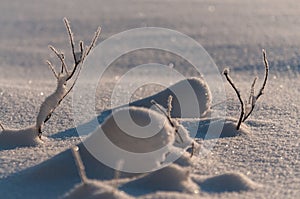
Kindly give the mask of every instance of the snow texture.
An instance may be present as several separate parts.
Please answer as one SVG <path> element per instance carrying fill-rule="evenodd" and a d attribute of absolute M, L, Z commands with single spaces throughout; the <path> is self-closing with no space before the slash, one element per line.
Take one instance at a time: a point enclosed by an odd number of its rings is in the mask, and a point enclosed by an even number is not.
<path fill-rule="evenodd" d="M 77 185 L 69 192 L 62 198 L 65 199 L 80 199 L 84 198 L 89 199 L 131 199 L 134 197 L 131 197 L 125 193 L 116 189 L 115 188 L 105 184 L 100 181 L 92 180 L 88 180 L 88 182 L 79 184 Z"/>
<path fill-rule="evenodd" d="M 172 191 L 190 193 L 199 193 L 199 188 L 196 183 L 192 181 L 189 171 L 185 168 L 183 168 L 175 164 L 171 165 L 154 172 L 145 175 L 135 180 L 129 182 L 121 186 L 120 189 L 125 191 L 134 195 L 142 195 L 146 193 L 161 191 Z"/>
<path fill-rule="evenodd" d="M 189 78 L 185 80 L 180 81 L 160 92 L 156 94 L 140 100 L 132 102 L 128 105 L 133 106 L 140 106 L 149 108 L 154 105 L 150 102 L 153 100 L 165 108 L 167 108 L 168 99 L 170 95 L 173 96 L 171 116 L 173 118 L 184 118 L 205 117 L 209 113 L 212 101 L 211 93 L 207 84 L 202 78 Z M 199 108 L 195 108 L 194 106 L 188 106 L 195 103 L 195 107 L 198 103 Z M 195 110 L 199 110 L 199 112 L 195 112 Z M 183 113 L 182 110 L 186 110 Z M 178 100 L 178 96 L 180 97 Z M 194 99 L 193 97 L 197 97 Z"/>
<path fill-rule="evenodd" d="M 3 149 L 7 149 L 19 147 L 34 146 L 35 146 L 44 142 L 38 137 L 38 132 L 35 126 L 31 126 L 24 129 L 6 129 L 1 132 L 0 133 L 0 148 Z"/>
<path fill-rule="evenodd" d="M 153 110 L 139 107 L 129 107 L 127 108 L 122 108 L 118 110 L 114 111 L 114 113 L 105 120 L 101 127 L 103 131 L 107 138 L 117 146 L 127 151 L 130 151 L 136 153 L 145 153 L 157 150 L 165 146 L 172 146 L 175 140 L 176 133 L 175 132 L 175 128 L 170 124 L 165 116 Z M 88 138 L 87 138 L 86 142 L 89 142 L 89 140 L 98 140 L 94 138 L 97 133 L 95 132 Z M 150 136 L 152 132 L 153 136 Z"/>
<path fill-rule="evenodd" d="M 127 185 L 124 195 L 144 199 L 160 198 L 185 199 L 204 198 L 208 199 L 223 198 L 227 199 L 250 198 L 298 198 L 300 193 L 299 100 L 300 96 L 299 83 L 299 68 L 300 30 L 299 15 L 300 5 L 298 0 L 230 1 L 203 0 L 171 1 L 104 0 L 100 2 L 95 0 L 83 1 L 35 1 L 31 0 L 27 2 L 3 0 L 1 4 L 0 59 L 0 120 L 6 129 L 23 129 L 33 133 L 32 127 L 45 96 L 50 96 L 55 88 L 51 72 L 43 61 L 49 58 L 48 45 L 56 43 L 59 49 L 65 49 L 67 44 L 62 19 L 68 16 L 75 32 L 83 36 L 84 42 L 90 39 L 90 30 L 101 24 L 103 32 L 102 40 L 122 31 L 138 27 L 163 27 L 177 30 L 191 37 L 204 46 L 221 71 L 226 67 L 231 67 L 231 76 L 241 91 L 242 96 L 247 96 L 253 77 L 258 76 L 258 86 L 263 76 L 263 65 L 261 57 L 261 48 L 266 49 L 270 65 L 270 78 L 263 95 L 257 103 L 253 113 L 242 127 L 241 132 L 225 131 L 221 140 L 215 136 L 204 140 L 209 123 L 218 122 L 219 118 L 191 118 L 178 121 L 189 132 L 197 133 L 200 144 L 215 142 L 215 147 L 204 156 L 190 158 L 188 153 L 178 160 L 178 166 L 171 171 L 189 171 L 191 183 L 198 185 L 199 194 L 192 194 L 181 191 L 186 188 L 180 184 L 186 179 L 180 174 L 164 175 L 173 179 L 183 179 L 176 182 L 169 182 L 166 178 L 161 184 L 171 185 L 172 191 L 166 190 L 166 187 L 140 186 L 134 183 L 139 179 L 156 179 L 150 174 L 139 175 L 120 172 L 119 187 L 114 186 L 115 170 L 107 167 L 95 159 L 83 145 L 74 128 L 71 96 L 67 97 L 44 127 L 44 143 L 35 145 L 35 136 L 30 133 L 15 132 L 21 137 L 25 136 L 24 140 L 12 138 L 14 133 L 0 133 L 0 197 L 10 199 L 57 198 L 71 194 L 82 186 L 70 148 L 75 145 L 79 145 L 79 151 L 85 166 L 87 175 L 90 180 L 90 187 L 95 187 L 95 194 L 106 193 L 105 190 L 113 190 L 118 196 L 123 186 Z M 200 76 L 187 61 L 170 53 L 145 50 L 124 55 L 113 63 L 99 84 L 100 90 L 97 94 L 96 110 L 104 116 L 101 124 L 109 115 L 111 91 L 117 79 L 134 66 L 146 63 L 159 63 L 172 66 L 175 70 L 191 78 Z M 227 115 L 236 119 L 227 118 L 228 129 L 234 129 L 240 106 L 231 87 L 224 82 L 227 98 Z M 145 87 L 133 96 L 133 102 L 160 92 L 161 88 Z M 158 74 L 152 77 L 166 82 L 165 74 Z M 166 108 L 167 95 L 160 104 Z M 20 148 L 23 142 L 33 146 Z M 86 96 L 87 102 L 95 96 Z M 118 49 L 104 49 L 113 52 Z M 197 132 L 199 121 L 201 129 Z M 87 117 L 83 111 L 82 117 Z M 140 75 L 135 78 L 144 78 Z M 213 105 L 216 99 L 212 99 Z"/>
<path fill-rule="evenodd" d="M 201 189 L 208 192 L 233 192 L 248 191 L 252 191 L 256 189 L 261 187 L 262 186 L 258 184 L 249 179 L 248 177 L 243 174 L 239 173 L 224 173 L 226 174 L 219 175 L 212 177 L 206 179 L 201 182 L 200 183 Z"/>

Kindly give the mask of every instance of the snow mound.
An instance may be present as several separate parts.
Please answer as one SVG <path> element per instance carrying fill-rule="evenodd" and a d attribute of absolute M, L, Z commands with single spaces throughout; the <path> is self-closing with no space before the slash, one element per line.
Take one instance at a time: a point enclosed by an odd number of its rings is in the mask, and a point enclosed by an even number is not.
<path fill-rule="evenodd" d="M 195 78 L 191 78 L 184 80 L 180 81 L 160 92 L 156 94 L 140 100 L 130 103 L 130 106 L 139 106 L 149 108 L 152 106 L 151 100 L 155 100 L 159 104 L 165 108 L 167 108 L 168 97 L 171 95 L 173 96 L 172 108 L 171 117 L 174 118 L 194 118 L 199 116 L 204 117 L 210 112 L 211 102 L 212 104 L 212 98 L 210 90 L 206 82 L 202 79 L 194 77 Z M 195 112 L 196 108 L 189 105 L 194 103 L 195 100 L 198 103 L 199 107 L 198 106 L 199 112 Z M 180 102 L 185 104 L 179 104 L 179 96 L 180 98 Z M 181 109 L 186 111 L 183 113 L 181 113 Z M 197 99 L 193 99 L 194 95 Z"/>
<path fill-rule="evenodd" d="M 186 167 L 193 166 L 194 164 L 192 158 L 189 156 L 191 156 L 190 153 L 186 152 L 182 154 L 178 159 L 174 161 L 174 164 L 176 164 L 182 167 Z"/>
<path fill-rule="evenodd" d="M 109 140 L 117 146 L 127 151 L 130 151 L 136 153 L 145 153 L 157 150 L 167 145 L 173 145 L 175 138 L 175 130 L 167 120 L 165 116 L 153 110 L 140 107 L 125 107 L 127 108 L 122 108 L 115 111 L 107 118 L 101 126 L 104 133 Z M 98 133 L 93 133 L 87 140 L 86 142 L 89 142 L 89 140 L 97 140 L 96 135 Z"/>
<path fill-rule="evenodd" d="M 153 159 L 154 164 L 159 164 L 166 159 L 166 154 L 169 152 L 178 151 L 183 150 L 174 146 L 176 132 L 174 127 L 170 123 L 165 116 L 153 110 L 140 107 L 129 107 L 118 110 L 106 119 L 105 121 L 99 129 L 102 128 L 106 134 L 107 137 L 120 147 L 122 147 L 128 150 L 134 150 L 139 152 L 144 151 L 155 150 L 160 147 L 164 147 L 164 153 L 160 153 L 160 156 L 155 156 L 156 159 Z M 45 186 L 48 191 L 52 190 L 53 196 L 61 195 L 71 188 L 79 179 L 72 152 L 69 149 L 35 166 L 21 172 L 18 176 L 7 179 L 10 183 L 18 183 L 19 179 L 26 179 L 27 182 L 30 182 L 38 186 L 40 192 L 46 191 Z M 86 172 L 88 179 L 106 180 L 114 178 L 116 171 L 98 160 L 88 149 L 86 145 L 93 144 L 99 144 L 99 131 L 94 131 L 90 136 L 85 139 L 82 143 L 78 144 L 80 156 L 85 167 Z M 126 113 L 130 114 L 130 119 L 137 125 L 141 125 L 140 128 L 146 125 L 145 127 L 156 128 L 160 131 L 153 131 L 157 134 L 153 136 L 142 138 L 136 140 L 133 136 L 136 135 L 147 136 L 148 131 L 140 131 L 134 128 L 133 127 L 127 117 Z M 141 175 L 127 172 L 119 172 L 119 178 L 126 178 Z M 24 191 L 33 193 L 36 186 L 29 186 L 23 185 Z M 123 125 L 116 123 L 119 116 L 122 119 Z"/>
<path fill-rule="evenodd" d="M 188 170 L 179 166 L 180 165 L 172 164 L 168 166 L 154 172 L 148 174 L 135 180 L 129 182 L 121 186 L 120 189 L 130 194 L 135 195 L 142 195 L 146 193 L 154 192 L 159 191 L 172 191 L 190 193 L 199 193 L 199 188 L 196 183 L 192 181 L 190 174 Z"/>
<path fill-rule="evenodd" d="M 260 185 L 254 182 L 246 176 L 240 173 L 228 173 L 216 176 L 207 179 L 200 183 L 201 189 L 208 192 L 232 192 L 249 191 L 254 190 L 260 187 Z"/>
<path fill-rule="evenodd" d="M 192 144 L 194 140 L 193 139 L 190 135 L 187 129 L 182 125 L 181 125 L 177 119 L 172 119 L 173 125 L 177 128 L 176 139 L 174 143 L 174 146 L 179 148 L 186 149 Z"/>
<path fill-rule="evenodd" d="M 201 119 L 195 122 L 199 122 L 199 126 L 196 126 L 191 123 L 194 121 L 183 121 L 184 125 L 185 126 L 189 126 L 190 129 L 187 130 L 193 131 L 197 131 L 196 138 L 211 139 L 215 139 L 229 137 L 233 137 L 241 135 L 248 135 L 250 134 L 250 130 L 248 126 L 246 124 L 242 123 L 238 131 L 236 128 L 237 122 L 236 118 L 232 118 L 228 117 L 229 118 L 225 118 L 225 122 L 223 118 L 219 118 Z M 223 125 L 221 132 L 220 133 L 219 128 Z M 208 132 L 209 127 L 211 130 Z M 214 129 L 219 129 L 215 131 L 214 130 Z"/>
<path fill-rule="evenodd" d="M 6 129 L 1 132 L 0 133 L 0 148 L 5 149 L 9 149 L 18 147 L 31 146 L 35 146 L 43 142 L 38 136 L 37 130 L 35 126 L 31 126 L 24 129 Z"/>
<path fill-rule="evenodd" d="M 77 184 L 81 181 L 80 180 L 75 162 L 71 149 L 69 149 L 37 165 L 24 170 L 16 174 L 10 176 L 0 182 L 0 187 L 5 187 L 5 189 L 0 189 L 1 198 L 10 198 L 15 187 L 23 187 L 17 191 L 19 192 L 13 194 L 21 196 L 25 198 L 40 198 L 46 192 L 48 198 L 57 198 L 67 192 Z M 106 180 L 110 180 L 115 177 L 116 171 L 100 162 L 86 149 L 82 143 L 77 146 L 80 148 L 79 152 L 83 162 L 88 179 Z M 134 177 L 141 175 L 131 173 L 119 172 L 119 178 L 122 179 Z"/>
<path fill-rule="evenodd" d="M 34 181 L 52 180 L 57 181 L 62 181 L 70 179 L 78 179 L 78 175 L 77 170 L 74 158 L 70 148 L 69 149 L 45 161 L 40 164 L 33 167 L 28 170 L 25 175 L 30 179 Z M 115 170 L 103 164 L 92 155 L 85 147 L 82 143 L 78 145 L 79 151 L 81 157 L 88 177 L 92 179 L 98 179 L 105 180 L 114 178 L 115 174 Z M 120 178 L 123 178 L 135 176 L 138 174 L 132 174 L 123 172 L 119 172 L 120 174 Z"/>
<path fill-rule="evenodd" d="M 200 197 L 194 194 L 190 194 L 175 192 L 159 192 L 161 191 L 157 192 L 143 196 L 141 197 L 144 199 L 193 199 L 197 198 L 206 199 L 209 197 L 200 196 L 202 197 Z"/>
<path fill-rule="evenodd" d="M 87 182 L 76 185 L 73 189 L 64 196 L 63 199 L 114 199 L 132 199 L 132 197 L 131 197 L 122 191 L 120 191 L 111 186 L 107 185 L 100 181 L 92 180 L 88 180 Z"/>
<path fill-rule="evenodd" d="M 249 135 L 250 133 L 250 131 L 247 125 L 243 123 L 241 125 L 238 131 L 236 128 L 237 124 L 237 120 L 232 118 L 226 118 L 226 120 L 224 124 L 223 128 L 221 132 L 221 138 L 224 137 L 234 137 L 240 135 Z"/>
<path fill-rule="evenodd" d="M 168 120 L 166 116 L 156 111 L 142 107 L 129 106 L 118 109 L 112 112 L 112 114 L 103 122 L 102 126 L 95 131 L 84 141 L 85 145 L 93 154 L 97 154 L 96 157 L 102 161 L 107 161 L 103 158 L 108 156 L 103 155 L 103 151 L 115 151 L 109 154 L 109 163 L 111 167 L 115 167 L 119 161 L 123 161 L 123 169 L 128 172 L 134 172 L 143 173 L 161 167 L 162 163 L 172 162 L 180 157 L 193 140 L 189 137 L 189 133 L 183 126 L 173 122 L 172 120 Z M 127 161 L 125 157 L 126 157 L 127 153 L 138 153 L 139 157 L 141 157 L 138 164 L 134 161 Z M 151 156 L 140 156 L 144 153 L 151 153 Z"/>

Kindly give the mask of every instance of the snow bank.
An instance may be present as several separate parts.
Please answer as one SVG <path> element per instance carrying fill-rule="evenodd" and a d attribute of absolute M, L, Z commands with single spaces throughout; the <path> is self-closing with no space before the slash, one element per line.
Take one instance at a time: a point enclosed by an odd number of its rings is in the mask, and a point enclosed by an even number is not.
<path fill-rule="evenodd" d="M 0 193 L 2 198 L 11 198 L 13 194 L 14 198 L 40 198 L 46 194 L 47 194 L 47 198 L 57 198 L 62 196 L 80 182 L 80 180 L 74 158 L 71 150 L 69 149 L 37 165 L 10 176 L 0 182 Z M 116 171 L 100 162 L 92 156 L 82 143 L 77 146 L 80 148 L 79 152 L 85 167 L 86 174 L 89 179 L 106 180 L 114 179 Z M 119 172 L 119 178 L 122 179 L 141 175 L 122 172 Z M 15 191 L 17 186 L 18 191 Z"/>
<path fill-rule="evenodd" d="M 140 107 L 128 106 L 116 110 L 103 122 L 102 126 L 92 133 L 84 142 L 86 147 L 100 160 L 105 162 L 112 167 L 116 167 L 119 161 L 123 161 L 123 170 L 130 172 L 148 172 L 157 168 L 161 167 L 162 163 L 172 162 L 179 158 L 188 146 L 190 146 L 192 141 L 187 130 L 181 125 L 172 121 L 169 121 L 165 115 L 151 109 Z M 102 152 L 104 151 L 110 151 L 109 155 Z M 132 155 L 132 153 L 136 153 L 138 155 Z M 166 162 L 166 156 L 168 160 Z"/>
<path fill-rule="evenodd" d="M 167 120 L 165 116 L 155 111 L 148 109 L 140 107 L 125 107 L 127 108 L 122 108 L 115 111 L 107 118 L 101 126 L 102 129 L 107 138 L 117 146 L 127 151 L 130 151 L 136 153 L 144 153 L 156 150 L 161 148 L 167 145 L 173 144 L 175 139 L 175 130 Z M 97 131 L 87 138 L 86 142 L 90 142 L 90 140 L 96 140 Z"/>
<path fill-rule="evenodd" d="M 183 153 L 175 162 L 174 160 L 174 164 L 176 164 L 182 167 L 188 167 L 193 166 L 194 162 L 193 164 L 193 158 L 189 157 L 191 156 L 190 153 L 187 152 Z M 167 158 L 168 160 L 168 157 Z"/>
<path fill-rule="evenodd" d="M 175 164 L 173 164 L 166 167 L 156 171 L 148 174 L 137 179 L 129 182 L 121 186 L 120 189 L 130 194 L 135 195 L 142 195 L 146 193 L 154 192 L 159 191 L 172 191 L 190 193 L 199 193 L 199 188 L 197 184 L 192 181 L 189 171 Z"/>
<path fill-rule="evenodd" d="M 169 152 L 183 150 L 174 146 L 176 134 L 175 129 L 170 123 L 165 116 L 153 110 L 140 107 L 127 107 L 116 111 L 106 119 L 100 128 L 101 128 L 107 137 L 117 145 L 127 150 L 133 150 L 138 152 L 151 151 L 161 147 L 166 146 L 165 152 L 156 157 L 153 161 L 159 164 L 166 159 L 166 153 Z M 44 192 L 42 191 L 52 192 L 53 196 L 61 195 L 74 186 L 75 183 L 79 181 L 77 170 L 71 150 L 69 149 L 45 161 L 20 173 L 15 177 L 8 178 L 9 183 L 16 184 L 22 179 L 32 184 L 32 183 L 38 186 L 40 191 L 35 193 Z M 98 131 L 94 131 L 88 138 L 78 145 L 80 155 L 85 166 L 86 174 L 89 179 L 106 180 L 114 178 L 116 171 L 95 158 L 85 146 L 92 143 L 99 144 Z M 154 136 L 146 137 L 151 131 L 139 131 L 139 128 L 133 128 L 130 122 L 133 122 L 140 125 L 140 128 L 145 127 L 151 127 L 142 130 L 152 130 L 152 125 L 159 130 Z M 36 186 L 22 185 L 23 189 L 32 194 L 35 192 Z M 126 178 L 141 175 L 123 172 L 119 172 L 120 178 Z M 188 165 L 191 164 L 183 157 L 180 163 Z M 116 122 L 118 117 L 122 118 L 123 125 Z M 137 139 L 132 136 L 135 135 L 139 135 L 145 137 Z M 128 113 L 130 114 L 130 118 L 124 117 Z M 183 129 L 179 132 L 188 132 Z M 180 172 L 179 166 L 175 167 Z M 94 187 L 93 183 L 89 186 Z M 169 174 L 164 175 L 171 175 L 172 172 Z M 186 139 L 189 138 L 182 136 Z M 179 178 L 180 176 L 175 177 Z"/>
<path fill-rule="evenodd" d="M 38 137 L 38 133 L 37 130 L 35 126 L 31 126 L 23 129 L 6 129 L 1 132 L 0 133 L 0 148 L 4 149 L 8 149 L 18 147 L 31 146 L 35 146 L 44 142 Z"/>
<path fill-rule="evenodd" d="M 239 130 L 236 130 L 237 120 L 234 118 L 229 117 L 225 118 L 212 118 L 190 119 L 181 119 L 180 121 L 185 128 L 190 132 L 197 132 L 196 137 L 195 135 L 196 138 L 209 139 L 215 139 L 229 137 L 233 137 L 241 135 L 249 135 L 251 129 L 244 123 L 242 123 Z M 220 126 L 223 126 L 221 132 L 219 129 Z M 210 127 L 210 131 L 208 131 L 209 129 Z"/>
<path fill-rule="evenodd" d="M 73 189 L 64 196 L 63 199 L 114 199 L 132 199 L 132 197 L 131 197 L 122 191 L 117 190 L 117 189 L 106 184 L 100 181 L 92 180 L 88 180 L 87 182 L 76 185 Z"/>
<path fill-rule="evenodd" d="M 235 173 L 228 173 L 212 177 L 209 178 L 200 183 L 201 189 L 208 192 L 231 192 L 250 191 L 260 187 L 260 185 L 254 182 L 246 176 L 240 173 L 239 173 L 233 172 Z"/>
<path fill-rule="evenodd" d="M 165 108 L 167 108 L 168 97 L 171 95 L 173 96 L 172 108 L 171 117 L 174 118 L 194 118 L 199 116 L 204 117 L 209 113 L 212 101 L 212 98 L 210 90 L 206 82 L 202 79 L 196 77 L 183 80 L 178 82 L 166 89 L 156 94 L 140 100 L 130 103 L 130 106 L 140 106 L 150 108 L 152 105 L 151 101 L 154 100 L 159 104 Z M 190 106 L 190 104 L 196 104 L 193 102 L 198 102 L 199 108 Z M 192 99 L 194 95 L 197 99 Z M 182 104 L 179 103 L 179 97 Z M 186 111 L 182 112 L 181 113 L 181 109 Z M 195 112 L 198 108 L 199 112 Z"/>

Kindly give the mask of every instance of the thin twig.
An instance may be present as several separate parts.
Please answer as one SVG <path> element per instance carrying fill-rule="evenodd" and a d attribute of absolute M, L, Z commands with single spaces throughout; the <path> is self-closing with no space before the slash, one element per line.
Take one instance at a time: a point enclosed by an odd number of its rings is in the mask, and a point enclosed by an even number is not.
<path fill-rule="evenodd" d="M 73 39 L 71 30 L 69 24 L 68 27 L 66 22 L 67 29 L 69 33 L 70 41 L 72 48 L 72 50 L 74 58 L 74 63 L 75 61 L 74 67 L 71 73 L 67 79 L 67 81 L 72 78 L 74 74 L 77 69 L 78 65 L 82 63 L 85 59 L 88 54 L 89 54 L 91 50 L 94 46 L 99 36 L 101 31 L 100 26 L 98 29 L 90 45 L 90 47 L 89 45 L 85 51 L 84 49 L 82 40 L 79 44 L 80 50 L 81 55 L 79 60 L 77 60 L 75 51 L 74 50 L 74 39 Z"/>
<path fill-rule="evenodd" d="M 251 106 L 249 110 L 247 108 L 245 112 L 246 112 L 242 121 L 244 122 L 251 114 L 255 106 L 256 101 L 256 97 L 254 95 L 255 84 L 257 80 L 257 77 L 255 77 L 251 86 L 249 98 L 248 105 L 252 105 Z"/>
<path fill-rule="evenodd" d="M 115 169 L 114 178 L 115 184 L 114 182 L 114 187 L 117 188 L 118 188 L 119 184 L 119 180 L 121 176 L 121 171 L 124 165 L 124 160 L 122 159 L 120 160 L 119 160 L 117 164 L 117 168 Z"/>
<path fill-rule="evenodd" d="M 73 82 L 73 83 L 66 93 L 65 93 L 59 101 L 57 105 L 49 112 L 48 116 L 44 122 L 45 123 L 48 121 L 53 113 L 60 104 L 65 97 L 70 93 L 75 85 L 76 82 L 79 76 L 80 72 L 82 68 L 83 67 L 80 67 L 78 72 Z"/>
<path fill-rule="evenodd" d="M 167 118 L 170 123 L 171 123 L 172 127 L 174 127 L 173 122 L 172 123 L 171 119 L 166 112 L 163 107 L 154 100 L 152 98 L 151 103 L 157 107 L 155 108 L 158 108 L 160 112 L 164 114 Z"/>
<path fill-rule="evenodd" d="M 265 50 L 263 49 L 262 51 L 263 55 L 263 59 L 265 67 L 265 75 L 262 87 L 261 88 L 259 91 L 258 95 L 256 97 L 257 100 L 262 94 L 263 96 L 264 91 L 268 78 L 269 70 L 269 66 L 268 61 L 267 59 Z"/>
<path fill-rule="evenodd" d="M 81 57 L 83 55 L 84 51 L 84 43 L 85 42 L 81 41 L 79 43 L 80 53 L 81 51 Z"/>
<path fill-rule="evenodd" d="M 253 104 L 254 95 L 255 91 L 255 85 L 258 78 L 259 77 L 255 77 L 251 85 L 249 99 L 248 104 Z"/>
<path fill-rule="evenodd" d="M 101 27 L 98 27 L 97 31 L 95 33 L 94 38 L 93 38 L 91 43 L 88 47 L 84 54 L 82 60 L 83 58 L 82 62 L 84 60 L 87 55 L 88 57 L 88 55 L 93 47 L 94 47 L 95 44 L 98 39 L 101 32 Z"/>
<path fill-rule="evenodd" d="M 243 119 L 243 117 L 245 113 L 244 107 L 244 103 L 241 97 L 240 91 L 237 88 L 233 82 L 233 81 L 229 75 L 229 69 L 227 68 L 225 69 L 224 69 L 223 73 L 229 83 L 234 90 L 240 102 L 241 106 L 241 111 L 239 119 L 237 124 L 237 128 L 235 129 L 239 130 L 241 123 Z"/>
<path fill-rule="evenodd" d="M 76 82 L 78 78 L 82 68 L 82 65 L 78 68 L 78 65 L 85 59 L 82 57 L 84 49 L 83 48 L 83 41 L 80 41 L 79 45 L 80 47 L 81 54 L 81 58 L 79 62 L 76 61 L 76 56 L 74 48 L 74 43 L 73 34 L 70 27 L 68 20 L 65 17 L 64 19 L 65 23 L 69 36 L 73 54 L 75 58 L 75 62 L 74 67 L 71 73 L 72 74 L 68 74 L 68 78 L 65 80 L 68 81 L 73 77 L 76 72 L 77 68 L 78 69 L 76 77 L 75 78 L 71 86 L 67 91 L 62 97 L 53 109 L 49 112 L 48 116 L 45 121 L 46 122 L 51 116 L 56 109 L 60 104 L 63 99 L 69 94 L 75 85 Z M 92 42 L 90 46 L 89 47 L 89 51 L 90 51 L 92 47 L 93 47 L 99 36 L 100 32 L 99 27 L 97 32 L 96 32 Z M 64 62 L 64 61 L 59 55 L 58 51 L 52 46 L 50 46 L 50 49 L 60 58 L 61 62 L 65 63 Z"/>
<path fill-rule="evenodd" d="M 151 103 L 157 107 L 167 118 L 171 126 L 175 129 L 175 133 L 177 134 L 180 139 L 180 140 L 183 144 L 183 139 L 179 132 L 178 131 L 178 127 L 174 125 L 174 122 L 173 122 L 171 117 L 169 117 L 165 110 L 164 111 L 160 104 L 158 104 L 155 100 L 151 100 Z"/>
<path fill-rule="evenodd" d="M 71 73 L 67 79 L 66 81 L 67 81 L 72 78 L 78 66 L 82 60 L 82 59 L 77 60 L 75 49 L 74 38 L 74 36 L 71 29 L 69 21 L 68 22 L 67 18 L 64 18 L 64 22 L 67 30 L 70 42 L 72 54 L 73 55 L 74 63 L 75 63 L 73 69 Z M 83 55 L 81 51 L 81 59 Z"/>
<path fill-rule="evenodd" d="M 171 95 L 169 95 L 168 100 L 168 106 L 167 113 L 168 117 L 172 118 L 171 117 L 172 105 L 173 96 Z"/>
<path fill-rule="evenodd" d="M 2 129 L 3 132 L 5 129 L 4 127 L 0 122 L 0 126 Z"/>
<path fill-rule="evenodd" d="M 72 70 L 71 73 L 69 73 L 67 65 L 66 66 L 64 54 L 60 53 L 55 47 L 51 46 L 48 47 L 54 52 L 61 62 L 62 66 L 61 67 L 61 73 L 59 74 L 55 69 L 55 68 L 50 61 L 46 61 L 57 79 L 60 80 L 61 74 L 62 76 L 62 82 L 64 84 L 58 85 L 63 89 L 63 93 L 59 92 L 60 88 L 58 87 L 54 93 L 51 95 L 56 97 L 55 102 L 55 104 L 49 108 L 48 106 L 46 114 L 43 111 L 42 117 L 42 121 L 39 117 L 41 112 L 39 113 L 38 117 L 41 121 L 39 123 L 43 121 L 43 123 L 42 124 L 38 124 L 38 130 L 40 135 L 41 133 L 41 126 L 48 121 L 51 117 L 53 113 L 60 104 L 65 97 L 71 92 L 78 78 L 82 68 L 83 67 L 81 63 L 82 63 L 85 57 L 83 57 L 84 53 L 86 56 L 91 50 L 94 46 L 98 38 L 100 33 L 100 29 L 98 28 L 97 32 L 96 32 L 91 44 L 88 48 L 87 46 L 87 51 L 85 51 L 83 41 L 79 41 L 79 48 L 80 52 L 76 53 L 79 54 L 78 58 L 77 58 L 74 45 L 74 39 L 72 31 L 70 25 L 69 21 L 65 18 L 64 17 L 64 21 L 68 34 L 69 38 L 74 61 L 75 62 Z M 70 86 L 68 85 L 69 89 L 65 88 L 66 85 L 67 87 L 67 82 L 72 78 L 74 79 L 71 85 Z M 48 100 L 51 98 L 45 98 Z M 66 71 L 64 74 L 64 70 Z M 75 79 L 74 77 L 75 74 Z"/>
<path fill-rule="evenodd" d="M 73 82 L 73 83 L 69 89 L 63 97 L 62 99 L 63 99 L 68 95 L 75 85 L 76 82 L 78 78 L 82 68 L 82 67 L 83 66 L 79 67 L 77 74 Z"/>
<path fill-rule="evenodd" d="M 75 63 L 76 61 L 76 56 L 74 44 L 74 37 L 71 29 L 70 24 L 67 18 L 65 18 L 63 19 L 68 33 L 71 47 L 72 52 Z"/>
<path fill-rule="evenodd" d="M 57 79 L 58 79 L 58 75 L 56 71 L 55 70 L 54 66 L 52 64 L 48 59 L 46 62 L 51 70 L 52 70 L 53 73 L 56 78 Z"/>
<path fill-rule="evenodd" d="M 85 168 L 79 153 L 79 148 L 77 146 L 73 146 L 75 147 L 72 147 L 72 151 L 76 164 L 82 183 L 87 183 L 88 179 L 86 175 Z"/>
<path fill-rule="evenodd" d="M 63 74 L 63 68 L 66 72 L 68 76 L 69 75 L 68 68 L 67 70 L 66 64 L 64 59 L 64 55 L 63 53 L 59 53 L 58 50 L 54 49 L 56 48 L 50 45 L 49 46 L 49 47 L 56 55 L 60 60 L 62 64 L 61 74 L 62 72 Z"/>
<path fill-rule="evenodd" d="M 251 114 L 252 113 L 255 106 L 256 101 L 260 98 L 259 97 L 263 95 L 264 94 L 264 90 L 268 79 L 269 71 L 269 66 L 268 61 L 267 59 L 265 50 L 263 49 L 262 51 L 263 55 L 263 59 L 265 68 L 265 72 L 264 79 L 262 86 L 259 91 L 257 95 L 253 97 L 252 101 L 252 105 L 250 110 L 245 116 L 243 119 L 243 122 L 246 121 L 246 120 Z"/>
<path fill-rule="evenodd" d="M 227 98 L 226 100 L 224 100 L 215 104 L 211 105 L 210 108 L 211 109 L 222 104 L 226 103 L 228 100 Z"/>
<path fill-rule="evenodd" d="M 193 142 L 191 146 L 191 153 L 190 157 L 191 159 L 194 155 L 195 149 L 195 143 Z"/>

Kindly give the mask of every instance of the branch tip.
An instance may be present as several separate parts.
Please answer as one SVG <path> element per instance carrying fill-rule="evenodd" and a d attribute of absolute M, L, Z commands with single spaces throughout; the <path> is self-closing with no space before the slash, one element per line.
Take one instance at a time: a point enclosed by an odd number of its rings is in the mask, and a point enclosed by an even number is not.
<path fill-rule="evenodd" d="M 5 130 L 4 126 L 0 123 L 0 126 L 3 132 Z"/>
<path fill-rule="evenodd" d="M 87 176 L 86 175 L 85 168 L 79 153 L 79 148 L 78 146 L 74 146 L 73 148 L 72 146 L 72 151 L 75 161 L 82 183 L 86 183 L 88 180 Z"/>

